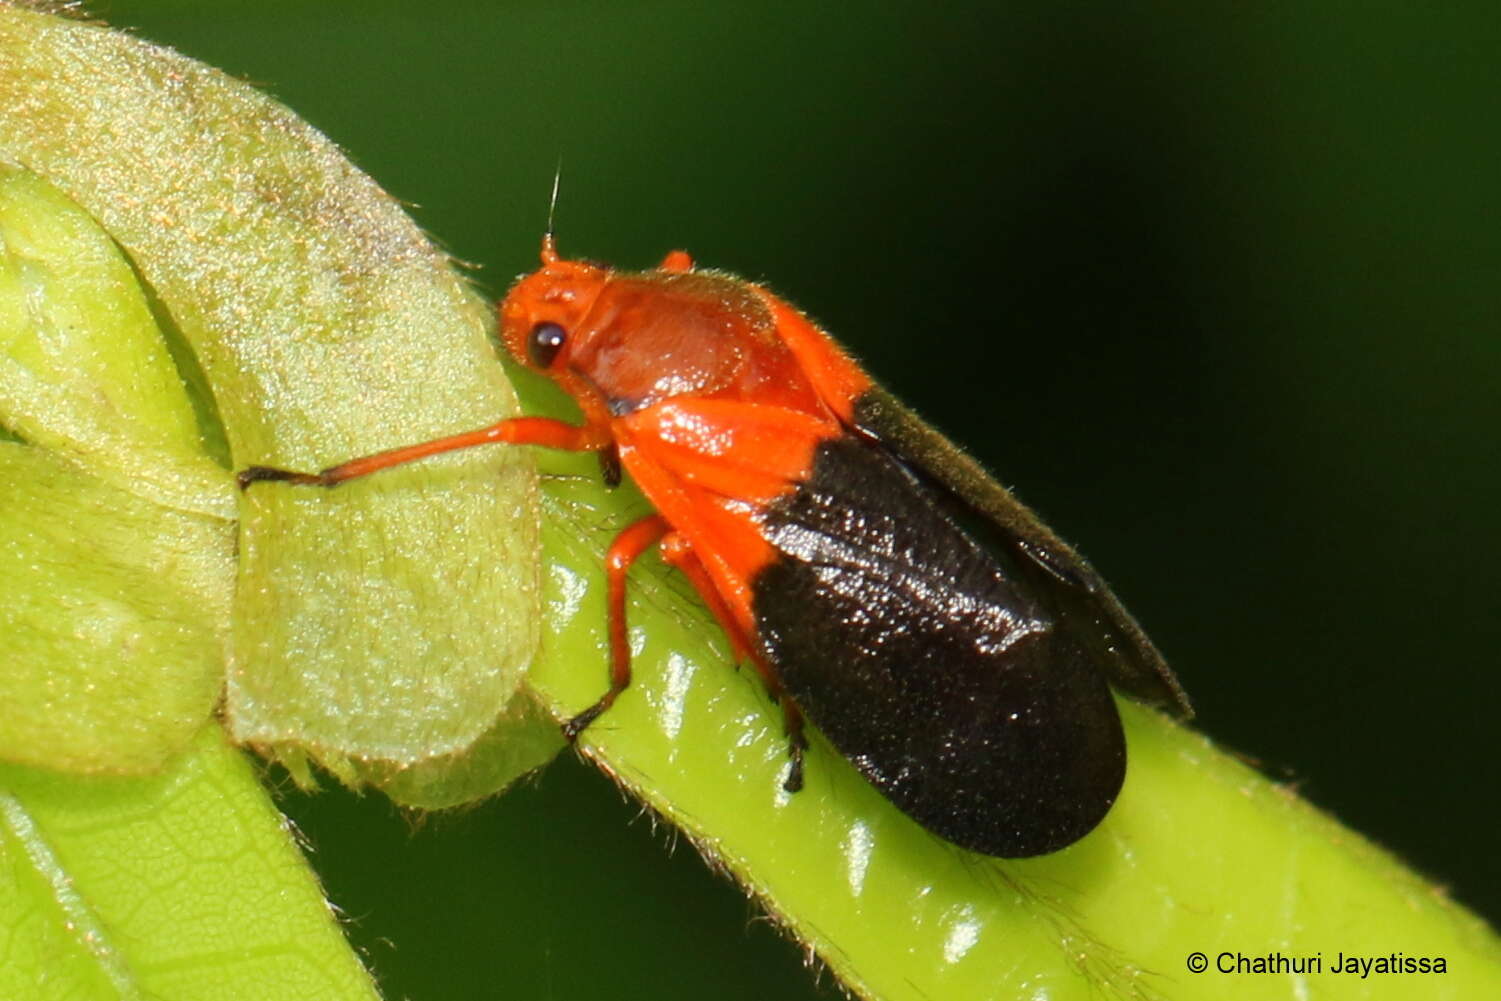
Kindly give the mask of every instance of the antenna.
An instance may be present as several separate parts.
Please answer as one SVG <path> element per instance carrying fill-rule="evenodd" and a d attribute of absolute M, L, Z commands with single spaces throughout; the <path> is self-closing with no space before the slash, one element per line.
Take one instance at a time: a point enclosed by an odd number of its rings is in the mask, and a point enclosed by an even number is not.
<path fill-rule="evenodd" d="M 555 171 L 554 179 L 550 198 L 547 223 L 542 246 L 541 259 L 543 264 L 550 264 L 559 259 L 555 247 L 555 239 L 554 220 L 560 185 L 562 157 L 560 152 Z"/>

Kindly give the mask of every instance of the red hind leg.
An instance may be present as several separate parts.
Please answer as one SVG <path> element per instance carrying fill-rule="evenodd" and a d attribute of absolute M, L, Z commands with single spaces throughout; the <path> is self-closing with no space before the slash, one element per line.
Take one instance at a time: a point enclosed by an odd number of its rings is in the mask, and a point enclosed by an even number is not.
<path fill-rule="evenodd" d="M 789 744 L 790 769 L 783 784 L 788 793 L 799 791 L 803 784 L 803 758 L 807 745 L 802 714 L 794 702 L 784 692 L 776 675 L 744 633 L 690 545 L 679 533 L 671 532 L 662 539 L 660 549 L 664 560 L 685 574 L 710 610 L 726 635 L 737 663 L 748 659 L 754 664 L 773 698 L 781 705 Z"/>
<path fill-rule="evenodd" d="M 662 539 L 659 549 L 664 560 L 685 575 L 708 607 L 724 633 L 731 647 L 732 656 L 737 663 L 752 659 L 752 646 L 736 621 L 727 603 L 723 600 L 704 567 L 684 537 L 676 532 L 671 532 Z"/>

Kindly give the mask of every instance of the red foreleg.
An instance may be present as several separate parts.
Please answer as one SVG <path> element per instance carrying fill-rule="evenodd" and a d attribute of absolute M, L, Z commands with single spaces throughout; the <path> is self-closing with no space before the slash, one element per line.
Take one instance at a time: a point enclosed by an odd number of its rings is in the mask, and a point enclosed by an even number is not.
<path fill-rule="evenodd" d="M 526 444 L 570 451 L 596 451 L 608 448 L 613 441 L 606 427 L 589 424 L 578 426 L 545 417 L 519 417 L 504 420 L 489 426 L 408 446 L 384 451 L 350 460 L 316 473 L 306 473 L 265 466 L 250 466 L 237 473 L 237 483 L 242 490 L 259 481 L 282 481 L 303 485 L 332 486 L 388 468 L 447 452 L 492 443 Z"/>

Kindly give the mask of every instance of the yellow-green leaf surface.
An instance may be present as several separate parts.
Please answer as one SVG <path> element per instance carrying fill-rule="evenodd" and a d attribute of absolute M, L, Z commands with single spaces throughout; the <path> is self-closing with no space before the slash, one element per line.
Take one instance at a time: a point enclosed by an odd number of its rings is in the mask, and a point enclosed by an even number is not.
<path fill-rule="evenodd" d="M 5 668 L 0 673 L 0 759 L 77 772 L 138 773 L 157 771 L 207 723 L 223 683 L 222 645 L 231 561 L 230 525 L 159 507 L 90 475 L 53 453 L 28 445 L 0 441 L 0 631 L 5 637 Z"/>
<path fill-rule="evenodd" d="M 254 89 L 199 64 L 106 29 L 6 9 L 0 37 L 7 59 L 0 71 L 1 157 L 45 177 L 91 214 L 131 258 L 201 366 L 236 463 L 317 468 L 357 454 L 494 421 L 514 411 L 515 402 L 486 335 L 490 307 L 471 292 L 396 205 L 319 134 Z M 512 776 L 555 752 L 559 738 L 514 699 L 537 638 L 536 511 L 525 451 L 489 450 L 398 471 L 331 493 L 258 490 L 243 496 L 225 712 L 233 735 L 296 762 L 306 752 L 343 776 L 402 780 L 412 802 L 441 804 L 492 791 L 499 766 L 444 769 L 505 719 L 513 722 L 508 742 L 489 741 Z M 490 776 L 481 789 L 459 775 Z"/>
<path fill-rule="evenodd" d="M 0 764 L 0 996 L 15 1001 L 235 1001 L 375 1001 L 376 992 L 342 935 L 284 822 L 265 797 L 254 767 L 212 727 L 163 773 L 152 777 L 57 780 L 55 774 Z"/>
<path fill-rule="evenodd" d="M 226 471 L 205 454 L 200 429 L 174 363 L 129 262 L 95 220 L 59 190 L 33 174 L 0 164 L 0 226 L 5 233 L 0 274 L 0 328 L 4 337 L 0 365 L 0 412 L 7 427 L 33 444 L 63 453 L 124 489 L 166 506 L 228 520 L 235 516 L 235 504 Z"/>
<path fill-rule="evenodd" d="M 0 422 L 27 443 L 0 442 L 0 634 L 5 637 L 6 665 L 0 676 L 0 760 L 85 772 L 141 773 L 157 770 L 206 724 L 221 689 L 233 568 L 233 496 L 229 474 L 206 457 L 188 398 L 130 266 L 108 237 L 77 205 L 33 174 L 0 165 Z"/>

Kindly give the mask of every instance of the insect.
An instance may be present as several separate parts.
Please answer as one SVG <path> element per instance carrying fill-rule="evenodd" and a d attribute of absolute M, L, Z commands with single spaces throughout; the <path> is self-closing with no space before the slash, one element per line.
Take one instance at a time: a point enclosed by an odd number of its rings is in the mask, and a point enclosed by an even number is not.
<path fill-rule="evenodd" d="M 605 556 L 611 655 L 608 691 L 562 726 L 573 741 L 631 682 L 625 586 L 630 564 L 653 546 L 689 579 L 723 628 L 737 658 L 753 664 L 784 711 L 790 760 L 783 786 L 795 792 L 803 782 L 804 715 L 894 804 L 930 831 L 958 846 L 991 856 L 1024 857 L 1057 851 L 1084 836 L 1105 817 L 1125 780 L 1125 740 L 1110 687 L 1187 716 L 1188 699 L 1156 649 L 1090 566 L 977 464 L 884 391 L 824 332 L 773 292 L 729 275 L 697 269 L 688 254 L 674 250 L 656 269 L 635 273 L 559 257 L 551 232 L 543 238 L 540 269 L 518 280 L 499 307 L 504 344 L 517 359 L 554 379 L 583 410 L 581 425 L 533 415 L 352 460 L 312 474 L 252 465 L 238 473 L 241 489 L 266 479 L 327 486 L 446 451 L 494 442 L 597 452 L 608 483 L 627 471 L 656 510 L 619 532 Z"/>

